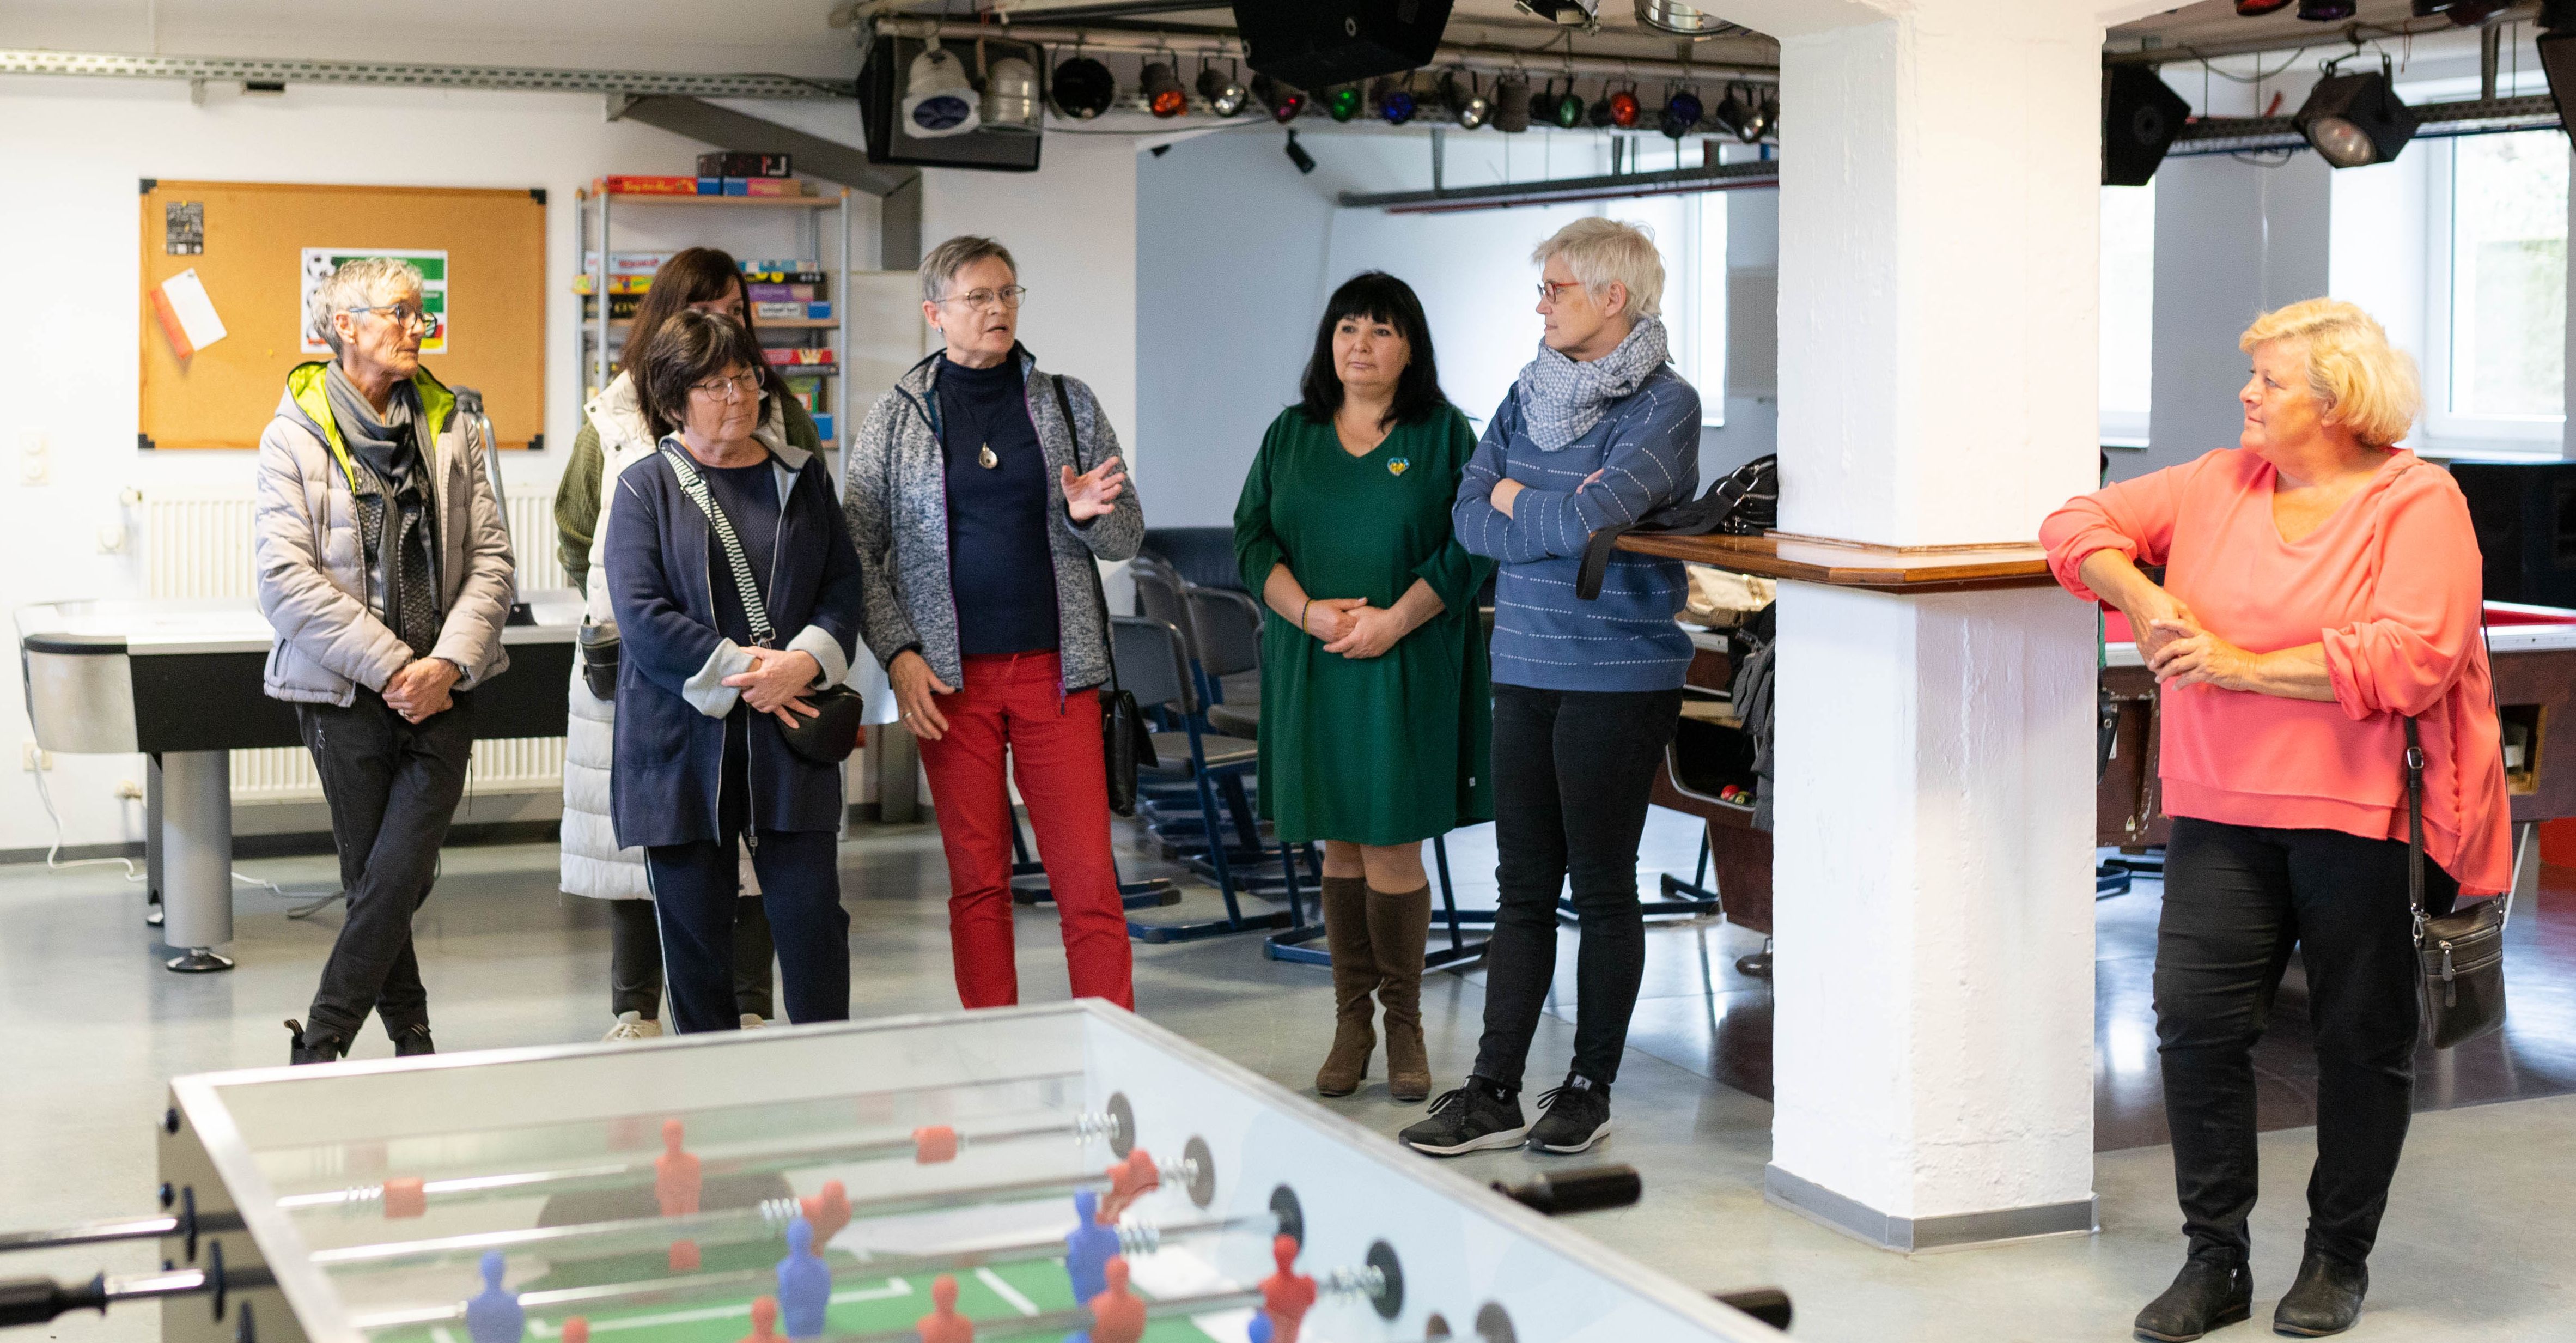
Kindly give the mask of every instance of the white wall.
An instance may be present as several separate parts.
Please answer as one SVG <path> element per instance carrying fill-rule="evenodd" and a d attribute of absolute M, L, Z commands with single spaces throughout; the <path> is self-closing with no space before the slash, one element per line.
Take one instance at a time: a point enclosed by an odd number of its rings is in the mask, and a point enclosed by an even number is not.
<path fill-rule="evenodd" d="M 545 452 L 510 455 L 506 474 L 513 493 L 549 492 L 579 426 L 580 379 L 570 366 L 579 308 L 569 287 L 577 260 L 572 192 L 600 173 L 684 171 L 703 145 L 636 123 L 607 123 L 598 96 L 293 86 L 282 97 L 247 99 L 219 84 L 195 107 L 182 83 L 0 78 L 0 180 L 9 184 L 0 245 L 0 449 L 14 458 L 25 432 L 41 434 L 50 449 L 51 482 L 35 487 L 0 476 L 0 608 L 56 599 L 142 595 L 139 555 L 98 553 L 94 530 L 122 518 L 120 490 L 249 490 L 249 452 L 137 452 L 139 177 L 542 188 L 549 190 Z M 1024 330 L 1042 357 L 1093 381 L 1122 431 L 1134 424 L 1133 174 L 1130 141 L 1051 136 L 1040 175 L 934 172 L 926 185 L 925 225 L 933 238 L 960 231 L 998 232 L 1011 240 L 1035 289 Z M 125 842 L 141 837 L 141 807 L 113 797 L 118 782 L 142 778 L 139 758 L 58 756 L 50 780 L 70 846 Z M 784 217 L 636 209 L 621 216 L 617 250 L 657 250 L 704 242 L 759 256 L 804 250 Z M 54 838 L 28 773 L 0 768 L 0 851 L 41 848 Z M 855 142 L 858 116 L 849 104 L 742 104 L 820 133 Z M 29 734 L 20 693 L 0 692 L 0 750 L 14 763 Z M 856 197 L 854 243 L 863 266 L 875 258 L 876 202 Z M 238 816 L 237 830 L 265 828 L 255 816 Z M 546 536 L 520 539 L 521 548 L 552 547 Z"/>

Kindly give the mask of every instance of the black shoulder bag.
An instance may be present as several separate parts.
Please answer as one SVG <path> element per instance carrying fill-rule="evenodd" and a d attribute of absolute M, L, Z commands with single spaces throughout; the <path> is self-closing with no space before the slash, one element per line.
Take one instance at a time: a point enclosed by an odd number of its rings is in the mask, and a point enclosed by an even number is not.
<path fill-rule="evenodd" d="M 1119 687 L 1114 650 L 1114 626 L 1107 605 L 1097 563 L 1087 559 L 1085 567 L 1092 580 L 1110 672 L 1108 688 L 1100 693 L 1103 749 L 1110 809 L 1117 815 L 1132 817 L 1137 812 L 1138 770 L 1142 765 L 1159 763 L 1152 739 L 1134 695 Z M 1049 378 L 1071 442 L 1078 471 L 1086 467 L 1073 412 L 1061 378 Z"/>
<path fill-rule="evenodd" d="M 2436 1048 L 2449 1048 L 2495 1031 L 2502 1023 L 2506 1011 L 2502 937 L 2510 914 L 2511 893 L 2472 902 L 2467 909 L 2436 917 L 2427 916 L 2424 887 L 2423 810 L 2423 755 L 2416 718 L 2408 716 L 2405 728 L 2407 745 L 2404 758 L 2409 810 L 2409 890 L 2414 940 L 2420 967 L 2419 981 L 2425 1036 Z"/>
<path fill-rule="evenodd" d="M 828 766 L 842 764 L 855 750 L 863 729 L 865 700 L 845 684 L 802 691 L 802 698 L 819 713 L 811 718 L 789 711 L 795 725 L 781 724 L 781 734 L 790 750 L 810 763 Z M 732 582 L 743 608 L 756 646 L 776 649 L 776 635 L 748 559 L 737 535 L 686 455 L 667 443 L 661 447 L 682 489 L 707 518 L 726 559 Z"/>
<path fill-rule="evenodd" d="M 1675 535 L 1761 535 L 1776 525 L 1778 493 L 1777 456 L 1773 453 L 1748 462 L 1696 499 L 1654 509 L 1634 523 L 1602 528 L 1591 535 L 1579 565 L 1576 588 L 1579 600 L 1597 599 L 1612 550 L 1620 537 L 1635 532 Z"/>

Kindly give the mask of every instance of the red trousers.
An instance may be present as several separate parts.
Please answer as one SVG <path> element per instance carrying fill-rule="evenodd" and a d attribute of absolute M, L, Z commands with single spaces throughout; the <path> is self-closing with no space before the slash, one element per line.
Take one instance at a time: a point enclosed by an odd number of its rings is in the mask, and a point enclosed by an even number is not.
<path fill-rule="evenodd" d="M 1018 1002 L 1011 888 L 1013 821 L 1004 758 L 1025 802 L 1061 924 L 1073 996 L 1101 998 L 1133 1010 L 1132 953 L 1113 860 L 1098 698 L 1094 689 L 1062 695 L 1058 654 L 1043 652 L 963 658 L 964 686 L 937 702 L 949 725 L 943 739 L 919 742 L 950 872 L 953 967 L 961 1003 L 970 1009 Z"/>

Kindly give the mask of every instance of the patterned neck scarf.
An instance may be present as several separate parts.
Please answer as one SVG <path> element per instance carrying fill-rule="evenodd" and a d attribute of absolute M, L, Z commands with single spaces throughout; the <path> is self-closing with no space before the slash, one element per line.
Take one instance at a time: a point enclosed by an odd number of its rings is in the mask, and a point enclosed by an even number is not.
<path fill-rule="evenodd" d="M 406 382 L 397 385 L 385 415 L 379 416 L 335 362 L 326 368 L 325 391 L 336 424 L 359 467 L 355 500 L 367 563 L 377 573 L 375 611 L 417 656 L 428 656 L 444 624 L 439 601 L 436 530 L 418 445 L 420 420 L 417 390 Z"/>
<path fill-rule="evenodd" d="M 1659 317 L 1641 318 L 1617 348 L 1599 360 L 1577 361 L 1542 343 L 1536 358 L 1524 367 L 1516 382 L 1526 432 L 1542 452 L 1558 452 L 1594 427 L 1611 404 L 1631 394 L 1668 359 L 1667 332 Z"/>

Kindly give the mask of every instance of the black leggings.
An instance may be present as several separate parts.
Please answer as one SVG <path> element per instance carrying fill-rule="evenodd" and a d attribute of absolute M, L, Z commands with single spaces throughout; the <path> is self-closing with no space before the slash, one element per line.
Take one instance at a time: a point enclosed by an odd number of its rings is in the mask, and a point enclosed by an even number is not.
<path fill-rule="evenodd" d="M 1555 691 L 1497 684 L 1494 688 L 1492 755 L 1496 817 L 1498 908 L 1488 955 L 1485 1026 L 1473 1074 L 1516 1090 L 1553 980 L 1558 940 L 1557 897 L 1569 885 L 1579 929 L 1574 1070 L 1605 1086 L 1615 1081 L 1644 966 L 1643 922 L 1636 887 L 1638 849 L 1655 773 L 1678 722 L 1681 690 L 1630 692 Z"/>
<path fill-rule="evenodd" d="M 2362 1264 L 2372 1248 L 2410 1120 L 2418 1016 L 2405 843 L 2314 829 L 2273 829 L 2180 818 L 2168 845 L 2154 984 L 2165 1100 L 2174 1146 L 2177 1188 L 2192 1256 L 2243 1263 L 2251 1250 L 2247 1221 L 2257 1196 L 2256 1077 L 2251 1057 L 2295 944 L 2302 958 L 2318 1064 L 2317 1157 L 2309 1187 L 2308 1249 Z M 2427 905 L 2436 913 L 2449 911 L 2457 883 L 2427 860 Z"/>
<path fill-rule="evenodd" d="M 637 1012 L 644 1020 L 658 1020 L 664 989 L 662 949 L 654 905 L 650 899 L 610 899 L 612 1013 Z M 739 899 L 734 925 L 733 984 L 737 1013 L 773 1018 L 772 935 L 761 899 Z"/>

